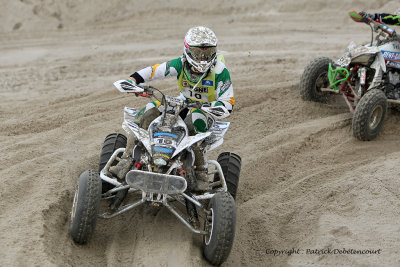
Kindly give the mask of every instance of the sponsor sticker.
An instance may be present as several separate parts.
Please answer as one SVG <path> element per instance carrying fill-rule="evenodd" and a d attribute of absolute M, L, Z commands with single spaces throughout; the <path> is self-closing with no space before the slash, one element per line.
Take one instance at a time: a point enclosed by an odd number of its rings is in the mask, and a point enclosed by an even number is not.
<path fill-rule="evenodd" d="M 213 81 L 209 80 L 203 80 L 202 83 L 202 85 L 209 86 L 213 86 Z"/>
<path fill-rule="evenodd" d="M 394 52 L 386 51 L 382 50 L 381 53 L 382 51 L 383 57 L 387 60 L 391 60 L 400 61 L 400 53 L 398 52 Z"/>
<path fill-rule="evenodd" d="M 392 61 L 388 61 L 387 63 L 387 67 L 388 66 L 400 69 L 400 63 L 399 63 Z"/>
<path fill-rule="evenodd" d="M 163 157 L 167 159 L 171 159 L 170 158 L 168 155 L 162 154 L 154 154 L 154 157 Z"/>
<path fill-rule="evenodd" d="M 208 88 L 206 87 L 198 87 L 194 89 L 195 92 L 202 93 L 208 93 Z"/>
<path fill-rule="evenodd" d="M 154 151 L 157 151 L 163 153 L 172 153 L 173 151 L 172 149 L 163 147 L 154 147 Z"/>
<path fill-rule="evenodd" d="M 162 133 L 156 133 L 153 135 L 154 137 L 163 136 L 170 136 L 174 138 L 175 139 L 179 138 L 177 137 L 179 136 L 170 133 L 166 133 L 160 132 Z"/>

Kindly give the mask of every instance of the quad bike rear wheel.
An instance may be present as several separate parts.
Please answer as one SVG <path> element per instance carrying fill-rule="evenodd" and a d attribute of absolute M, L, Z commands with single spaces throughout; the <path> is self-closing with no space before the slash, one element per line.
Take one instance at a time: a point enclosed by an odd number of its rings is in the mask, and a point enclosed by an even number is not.
<path fill-rule="evenodd" d="M 321 88 L 328 88 L 329 84 L 328 73 L 329 63 L 333 63 L 331 59 L 326 57 L 318 57 L 309 63 L 305 68 L 300 81 L 300 86 L 299 86 L 301 98 L 306 101 L 311 101 L 325 103 L 328 101 L 329 96 L 329 92 L 325 92 L 321 91 Z"/>
<path fill-rule="evenodd" d="M 357 105 L 353 117 L 352 123 L 353 135 L 358 139 L 362 141 L 368 141 L 373 140 L 377 136 L 381 129 L 386 115 L 387 111 L 388 104 L 387 99 L 383 91 L 376 89 L 372 89 L 365 94 L 361 99 Z"/>
<path fill-rule="evenodd" d="M 236 221 L 236 208 L 234 198 L 227 192 L 218 192 L 210 201 L 208 207 L 210 214 L 206 216 L 204 226 L 206 232 L 209 232 L 203 238 L 203 253 L 206 259 L 213 265 L 220 265 L 228 258 L 234 241 Z"/>
<path fill-rule="evenodd" d="M 94 231 L 100 204 L 101 194 L 101 180 L 97 172 L 93 170 L 87 170 L 80 175 L 75 191 L 72 208 L 69 232 L 75 242 L 79 244 L 83 244 L 87 242 Z"/>
<path fill-rule="evenodd" d="M 217 160 L 221 167 L 224 175 L 227 186 L 228 191 L 232 196 L 236 200 L 236 196 L 238 187 L 241 168 L 241 160 L 240 156 L 234 153 L 228 152 L 223 152 L 218 156 Z M 215 174 L 214 179 L 214 181 L 219 181 L 219 177 L 218 174 Z"/>
<path fill-rule="evenodd" d="M 127 138 L 125 135 L 117 133 L 113 133 L 108 135 L 105 139 L 100 156 L 99 167 L 99 172 L 103 169 L 110 158 L 115 151 L 116 150 L 120 148 L 125 148 L 127 143 Z M 114 186 L 106 182 L 102 182 L 102 193 L 104 193 L 113 188 Z M 114 166 L 118 163 L 116 161 L 110 166 Z M 117 156 L 121 157 L 123 153 L 121 153 Z"/>

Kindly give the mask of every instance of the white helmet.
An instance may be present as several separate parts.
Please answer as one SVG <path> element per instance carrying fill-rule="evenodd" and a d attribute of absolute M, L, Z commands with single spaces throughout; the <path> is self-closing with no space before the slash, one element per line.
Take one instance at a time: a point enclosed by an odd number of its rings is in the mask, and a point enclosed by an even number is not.
<path fill-rule="evenodd" d="M 216 61 L 217 43 L 217 38 L 214 32 L 210 29 L 206 27 L 200 26 L 190 28 L 187 32 L 184 41 L 184 55 L 188 63 L 192 66 L 199 72 L 203 73 L 207 72 L 210 68 Z"/>

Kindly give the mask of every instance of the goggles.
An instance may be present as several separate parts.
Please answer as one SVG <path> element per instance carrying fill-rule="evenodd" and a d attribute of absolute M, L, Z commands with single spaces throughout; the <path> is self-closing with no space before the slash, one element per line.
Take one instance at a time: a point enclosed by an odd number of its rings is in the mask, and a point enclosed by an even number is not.
<path fill-rule="evenodd" d="M 203 47 L 199 47 L 189 46 L 188 50 L 192 58 L 197 61 L 205 61 L 209 62 L 215 57 L 217 49 L 215 46 Z"/>

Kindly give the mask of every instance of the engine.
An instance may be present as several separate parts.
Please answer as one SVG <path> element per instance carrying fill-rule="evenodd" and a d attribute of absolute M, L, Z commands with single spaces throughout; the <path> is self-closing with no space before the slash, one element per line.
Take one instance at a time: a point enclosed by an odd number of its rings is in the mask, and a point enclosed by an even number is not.
<path fill-rule="evenodd" d="M 400 72 L 397 70 L 389 70 L 387 73 L 385 80 L 384 89 L 386 95 L 388 99 L 399 99 L 400 97 Z"/>

